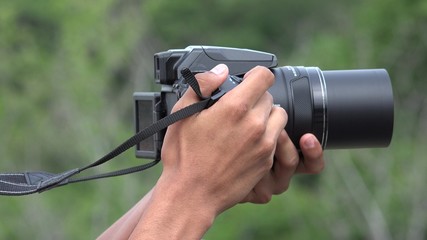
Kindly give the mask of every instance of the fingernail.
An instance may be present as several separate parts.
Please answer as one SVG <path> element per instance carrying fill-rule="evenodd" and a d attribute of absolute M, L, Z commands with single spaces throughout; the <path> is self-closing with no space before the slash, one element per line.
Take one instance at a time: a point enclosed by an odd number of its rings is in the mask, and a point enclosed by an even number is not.
<path fill-rule="evenodd" d="M 218 65 L 212 69 L 210 71 L 217 75 L 221 75 L 227 68 L 228 67 L 224 64 L 220 64 Z"/>
<path fill-rule="evenodd" d="M 314 141 L 313 137 L 309 137 L 309 138 L 305 140 L 304 144 L 306 148 L 310 149 L 315 147 L 315 139 Z"/>

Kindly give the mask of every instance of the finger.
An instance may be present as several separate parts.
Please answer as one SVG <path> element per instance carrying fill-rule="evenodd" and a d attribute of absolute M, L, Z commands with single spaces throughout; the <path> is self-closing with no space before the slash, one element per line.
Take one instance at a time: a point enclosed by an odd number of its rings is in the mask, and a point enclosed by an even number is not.
<path fill-rule="evenodd" d="M 319 173 L 323 170 L 324 166 L 323 151 L 319 142 L 313 134 L 306 134 L 301 137 L 300 141 L 300 145 L 303 156 L 297 169 L 297 172 L 300 173 L 314 174 Z"/>
<path fill-rule="evenodd" d="M 260 66 L 254 68 L 249 72 L 245 76 L 243 81 L 235 88 L 230 93 L 228 97 L 238 100 L 245 103 L 249 108 L 252 108 L 269 88 L 273 85 L 274 81 L 274 76 L 271 71 L 264 67 L 258 67 Z"/>
<path fill-rule="evenodd" d="M 286 124 L 287 120 L 287 115 L 284 109 L 280 107 L 273 106 L 269 117 L 265 131 L 264 136 L 265 145 L 268 146 L 267 149 L 272 149 L 267 153 L 270 155 L 267 155 L 271 161 L 271 165 L 273 165 L 273 160 L 275 156 L 278 147 L 281 148 L 278 145 L 278 142 Z"/>
<path fill-rule="evenodd" d="M 274 164 L 272 170 L 272 175 L 275 183 L 273 191 L 272 190 L 273 194 L 279 194 L 287 190 L 289 186 L 291 179 L 294 174 L 299 162 L 299 155 L 297 150 L 285 130 L 282 130 L 278 138 L 277 143 L 275 154 L 275 159 Z"/>
<path fill-rule="evenodd" d="M 271 183 L 273 182 L 272 177 L 270 174 L 264 176 L 244 198 L 239 202 L 242 203 L 248 202 L 258 204 L 263 204 L 268 203 L 271 199 L 272 198 Z"/>
<path fill-rule="evenodd" d="M 268 122 L 271 117 L 273 109 L 273 97 L 267 92 L 263 94 L 259 100 L 254 106 L 251 111 L 252 116 L 263 119 L 263 125 L 264 123 L 266 127 L 268 123 Z"/>
<path fill-rule="evenodd" d="M 285 166 L 284 168 L 282 163 L 277 164 L 277 157 L 278 155 L 281 156 L 280 151 L 288 151 L 280 145 L 275 143 L 282 143 L 283 141 L 278 139 L 283 139 L 288 138 L 285 131 L 283 129 L 287 120 L 287 115 L 283 108 L 273 107 L 269 120 L 265 134 L 265 138 L 274 141 L 275 146 L 271 152 L 269 157 L 264 161 L 270 161 L 270 169 L 253 188 L 251 192 L 241 201 L 246 202 L 258 203 L 260 204 L 269 202 L 273 194 L 278 194 L 286 190 L 289 184 L 290 179 L 295 170 L 297 164 L 293 164 L 291 167 Z M 272 169 L 274 155 L 276 155 L 276 159 Z"/>
<path fill-rule="evenodd" d="M 195 76 L 197 80 L 200 87 L 201 92 L 203 96 L 211 96 L 212 92 L 214 92 L 227 78 L 229 72 L 228 67 L 224 64 L 219 64 L 211 70 L 203 73 L 196 74 Z M 196 93 L 189 87 L 183 96 L 177 103 L 174 107 L 174 111 L 180 109 L 196 102 L 200 101 L 200 99 Z"/>
<path fill-rule="evenodd" d="M 266 138 L 271 139 L 273 140 L 276 145 L 276 149 L 277 149 L 277 145 L 279 145 L 279 141 L 281 141 L 282 134 L 285 133 L 284 128 L 287 122 L 288 117 L 286 112 L 283 108 L 275 106 L 272 106 L 271 112 L 268 121 L 266 131 Z"/>

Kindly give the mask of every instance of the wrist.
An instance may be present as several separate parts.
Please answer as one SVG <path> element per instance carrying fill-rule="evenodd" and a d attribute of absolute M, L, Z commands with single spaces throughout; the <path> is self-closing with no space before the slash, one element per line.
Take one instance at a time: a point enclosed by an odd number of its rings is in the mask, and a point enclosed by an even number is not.
<path fill-rule="evenodd" d="M 217 205 L 212 202 L 212 200 L 202 187 L 199 182 L 192 181 L 188 181 L 182 178 L 166 177 L 162 176 L 156 185 L 156 190 L 153 201 L 160 200 L 164 200 L 164 205 L 177 210 L 179 214 L 191 216 L 188 219 L 197 219 L 208 225 L 209 228 L 212 224 L 217 215 Z"/>
<path fill-rule="evenodd" d="M 146 209 L 138 225 L 137 230 L 132 236 L 142 236 L 146 239 L 174 239 L 201 239 L 205 233 L 211 226 L 217 214 L 216 208 L 196 189 L 192 185 L 177 179 L 167 177 L 162 174 L 162 176 L 157 183 Z"/>

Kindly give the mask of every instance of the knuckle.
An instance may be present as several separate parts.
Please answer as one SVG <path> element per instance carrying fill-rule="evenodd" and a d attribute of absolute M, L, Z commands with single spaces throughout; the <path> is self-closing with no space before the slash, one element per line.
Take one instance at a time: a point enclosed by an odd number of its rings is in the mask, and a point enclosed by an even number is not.
<path fill-rule="evenodd" d="M 276 143 L 273 138 L 264 138 L 262 142 L 261 142 L 259 147 L 260 155 L 265 156 L 269 156 L 273 153 L 274 149 L 275 149 Z"/>
<path fill-rule="evenodd" d="M 231 101 L 226 101 L 226 107 L 228 115 L 235 119 L 240 119 L 244 117 L 248 112 L 249 111 L 249 107 L 247 103 L 242 101 L 235 100 Z"/>
<path fill-rule="evenodd" d="M 255 189 L 254 192 L 254 197 L 252 201 L 253 203 L 260 204 L 266 204 L 270 202 L 272 198 L 272 194 L 268 191 L 265 189 Z"/>
<path fill-rule="evenodd" d="M 258 202 L 260 204 L 266 204 L 270 202 L 272 198 L 272 194 L 267 193 L 263 193 L 259 195 Z"/>
<path fill-rule="evenodd" d="M 274 195 L 278 195 L 283 193 L 284 192 L 288 190 L 290 185 L 289 182 L 285 184 L 284 184 L 281 186 L 274 189 L 273 190 L 272 194 Z"/>
<path fill-rule="evenodd" d="M 289 169 L 293 169 L 297 167 L 299 163 L 300 160 L 298 154 L 294 154 L 296 155 L 292 157 L 287 161 L 285 161 L 282 163 L 284 168 Z"/>
<path fill-rule="evenodd" d="M 260 158 L 262 161 L 262 165 L 260 165 L 260 171 L 265 174 L 270 172 L 271 171 L 274 164 L 273 157 L 269 156 L 268 158 L 260 157 Z"/>
<path fill-rule="evenodd" d="M 250 135 L 251 139 L 257 139 L 261 138 L 266 130 L 266 126 L 263 120 L 259 118 L 254 118 L 250 120 L 248 120 L 252 123 L 250 124 L 251 130 Z"/>

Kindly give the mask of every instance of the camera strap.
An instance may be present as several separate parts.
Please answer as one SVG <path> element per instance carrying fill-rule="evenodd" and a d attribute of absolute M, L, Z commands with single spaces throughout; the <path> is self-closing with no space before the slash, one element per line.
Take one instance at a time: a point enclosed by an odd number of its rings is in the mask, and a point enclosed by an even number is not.
<path fill-rule="evenodd" d="M 32 194 L 37 192 L 38 193 L 71 183 L 73 183 L 123 175 L 142 171 L 156 165 L 160 160 L 155 160 L 145 164 L 121 170 L 77 178 L 76 175 L 86 170 L 100 165 L 114 158 L 145 139 L 166 128 L 170 125 L 178 121 L 188 117 L 209 107 L 217 101 L 222 96 L 227 92 L 225 91 L 216 91 L 211 97 L 207 98 L 202 96 L 199 85 L 194 75 L 189 69 L 186 68 L 181 71 L 182 75 L 186 81 L 199 97 L 202 100 L 169 115 L 142 130 L 124 142 L 106 155 L 94 162 L 86 166 L 69 170 L 58 174 L 36 171 L 32 172 L 12 173 L 0 173 L 0 195 L 15 196 Z"/>

